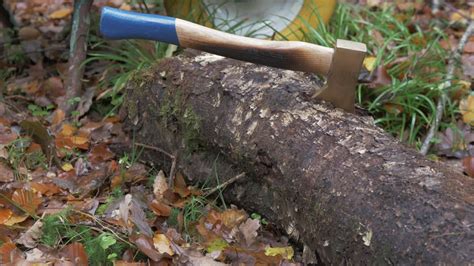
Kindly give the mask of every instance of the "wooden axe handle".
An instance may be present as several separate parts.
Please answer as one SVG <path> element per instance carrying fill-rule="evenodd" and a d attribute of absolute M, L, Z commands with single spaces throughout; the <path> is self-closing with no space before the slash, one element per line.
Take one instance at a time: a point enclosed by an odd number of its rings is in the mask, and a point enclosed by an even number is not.
<path fill-rule="evenodd" d="M 236 59 L 274 67 L 298 71 L 311 72 L 327 76 L 331 65 L 334 49 L 304 42 L 292 41 L 277 41 L 263 40 L 239 36 L 219 31 L 183 20 L 165 16 L 146 14 L 103 7 L 100 22 L 100 31 L 103 36 L 110 39 L 145 39 L 159 41 L 199 50 Z"/>

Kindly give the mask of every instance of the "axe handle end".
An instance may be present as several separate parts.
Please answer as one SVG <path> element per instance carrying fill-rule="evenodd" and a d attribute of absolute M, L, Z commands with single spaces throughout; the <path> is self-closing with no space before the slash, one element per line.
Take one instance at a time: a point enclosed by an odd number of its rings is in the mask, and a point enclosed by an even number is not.
<path fill-rule="evenodd" d="M 175 23 L 176 19 L 171 17 L 127 11 L 108 7 L 104 7 L 101 12 L 100 25 L 100 32 L 105 38 L 112 39 L 143 39 L 159 41 L 172 44 L 179 45 L 179 40 L 176 31 Z"/>

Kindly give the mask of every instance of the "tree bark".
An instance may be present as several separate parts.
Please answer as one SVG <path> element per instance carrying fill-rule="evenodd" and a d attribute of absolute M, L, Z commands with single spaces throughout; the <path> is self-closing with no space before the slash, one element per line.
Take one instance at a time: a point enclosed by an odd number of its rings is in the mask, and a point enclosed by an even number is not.
<path fill-rule="evenodd" d="M 74 11 L 72 20 L 69 57 L 68 64 L 68 75 L 65 83 L 66 91 L 66 95 L 60 104 L 59 108 L 65 112 L 66 116 L 70 116 L 75 109 L 79 101 L 74 98 L 82 96 L 82 81 L 84 70 L 84 66 L 82 65 L 87 55 L 87 41 L 90 23 L 90 11 L 93 1 L 94 0 L 74 0 Z"/>
<path fill-rule="evenodd" d="M 178 169 L 197 183 L 210 179 L 221 183 L 243 172 L 247 175 L 227 187 L 224 193 L 226 200 L 250 211 L 257 212 L 286 231 L 291 237 L 304 245 L 306 262 L 311 262 L 311 251 L 315 251 L 320 262 L 331 264 L 443 264 L 464 265 L 474 262 L 474 235 L 472 229 L 474 218 L 474 180 L 440 162 L 429 161 L 414 150 L 405 146 L 374 125 L 372 118 L 346 113 L 321 102 L 308 101 L 317 80 L 311 75 L 250 64 L 207 54 L 197 54 L 191 50 L 178 57 L 164 60 L 155 67 L 138 76 L 128 85 L 123 110 L 126 130 L 133 136 L 135 141 L 162 149 L 168 154 L 177 154 Z M 169 156 L 152 149 L 145 149 L 145 158 L 166 169 L 170 167 Z"/>

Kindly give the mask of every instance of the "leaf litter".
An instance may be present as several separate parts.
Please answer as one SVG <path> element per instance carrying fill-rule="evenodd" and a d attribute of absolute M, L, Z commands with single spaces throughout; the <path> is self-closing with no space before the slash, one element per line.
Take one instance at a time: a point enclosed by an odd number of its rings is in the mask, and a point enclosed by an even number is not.
<path fill-rule="evenodd" d="M 54 107 L 63 100 L 67 57 L 67 30 L 73 9 L 73 0 L 24 1 L 16 0 L 6 3 L 18 24 L 19 49 L 23 49 L 25 58 L 15 58 L 15 62 L 0 59 L 0 66 L 16 72 L 14 77 L 0 83 L 14 102 L 0 101 L 0 264 L 49 263 L 84 265 L 99 261 L 105 264 L 126 265 L 144 265 L 148 263 L 206 265 L 249 264 L 287 265 L 298 261 L 298 249 L 294 249 L 287 241 L 266 231 L 266 221 L 252 216 L 234 206 L 222 209 L 203 197 L 203 192 L 186 184 L 186 177 L 177 171 L 170 186 L 164 171 L 150 168 L 130 156 L 120 156 L 111 150 L 112 145 L 133 142 L 123 134 L 119 116 L 99 117 L 92 112 L 94 100 L 99 101 L 112 88 L 107 88 L 99 94 L 99 78 L 91 76 L 103 72 L 103 65 L 97 64 L 96 69 L 86 69 L 86 94 L 80 101 L 77 121 L 66 121 L 64 112 Z M 464 83 L 465 90 L 458 95 L 460 113 L 455 127 L 448 127 L 438 134 L 437 154 L 443 157 L 461 159 L 464 172 L 474 177 L 474 135 L 471 129 L 474 119 L 474 99 L 470 92 L 474 75 L 474 40 L 472 36 L 464 49 L 459 84 Z M 407 62 L 420 55 L 416 54 L 396 59 L 389 64 L 378 62 L 375 55 L 369 55 L 364 62 L 369 88 L 375 89 L 392 84 L 393 80 L 389 73 L 393 68 L 404 69 Z M 431 15 L 412 3 L 398 1 L 399 10 L 419 9 L 417 21 L 429 20 Z M 96 1 L 94 9 L 106 4 L 126 9 L 133 9 L 124 0 Z M 450 50 L 457 46 L 459 34 L 451 31 L 448 41 L 441 40 L 443 49 Z M 388 101 L 383 104 L 386 111 L 393 114 L 401 113 L 404 108 L 400 105 Z M 452 12 L 447 15 L 452 23 L 466 23 L 465 17 Z M 381 47 L 385 42 L 381 33 L 374 30 L 374 39 Z M 200 209 L 189 209 L 192 202 L 201 202 Z M 382 1 L 367 1 L 368 5 L 378 6 Z M 4 34 L 0 34 L 0 42 L 11 40 Z M 409 73 L 403 70 L 401 78 L 408 78 Z M 55 236 L 55 229 L 62 234 Z M 426 41 L 413 39 L 419 43 Z"/>

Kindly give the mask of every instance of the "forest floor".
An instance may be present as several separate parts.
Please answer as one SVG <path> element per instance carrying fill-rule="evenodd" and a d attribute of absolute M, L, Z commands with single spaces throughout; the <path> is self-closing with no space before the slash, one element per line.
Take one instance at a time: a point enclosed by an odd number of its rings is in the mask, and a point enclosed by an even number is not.
<path fill-rule="evenodd" d="M 98 10 L 105 5 L 128 9 L 158 13 L 163 9 L 160 5 L 131 4 L 124 0 L 95 1 L 91 10 L 91 23 L 82 86 L 84 93 L 79 97 L 65 99 L 68 81 L 69 42 L 73 9 L 72 0 L 12 0 L 4 4 L 14 24 L 4 21 L 0 33 L 0 264 L 39 263 L 114 265 L 168 264 L 187 263 L 199 265 L 222 265 L 228 263 L 289 265 L 301 263 L 302 250 L 262 216 L 226 204 L 221 195 L 227 184 L 212 188 L 202 184 L 190 186 L 181 172 L 168 169 L 156 169 L 140 159 L 140 154 L 147 146 L 124 134 L 118 112 L 124 96 L 123 89 L 134 74 L 156 63 L 162 58 L 179 54 L 180 50 L 173 46 L 143 41 L 104 42 L 97 30 Z M 449 160 L 468 175 L 474 176 L 474 131 L 474 98 L 472 94 L 474 71 L 474 37 L 470 36 L 474 27 L 474 5 L 461 1 L 446 2 L 434 10 L 431 4 L 408 1 L 388 1 L 366 0 L 355 5 L 340 4 L 328 26 L 311 29 L 306 37 L 307 41 L 329 46 L 338 38 L 348 38 L 368 44 L 369 54 L 364 62 L 366 81 L 358 87 L 357 104 L 375 117 L 376 123 L 407 144 L 436 160 Z M 122 154 L 111 152 L 110 145 L 128 144 L 129 151 Z M 57 107 L 66 102 L 78 105 L 69 115 Z"/>

